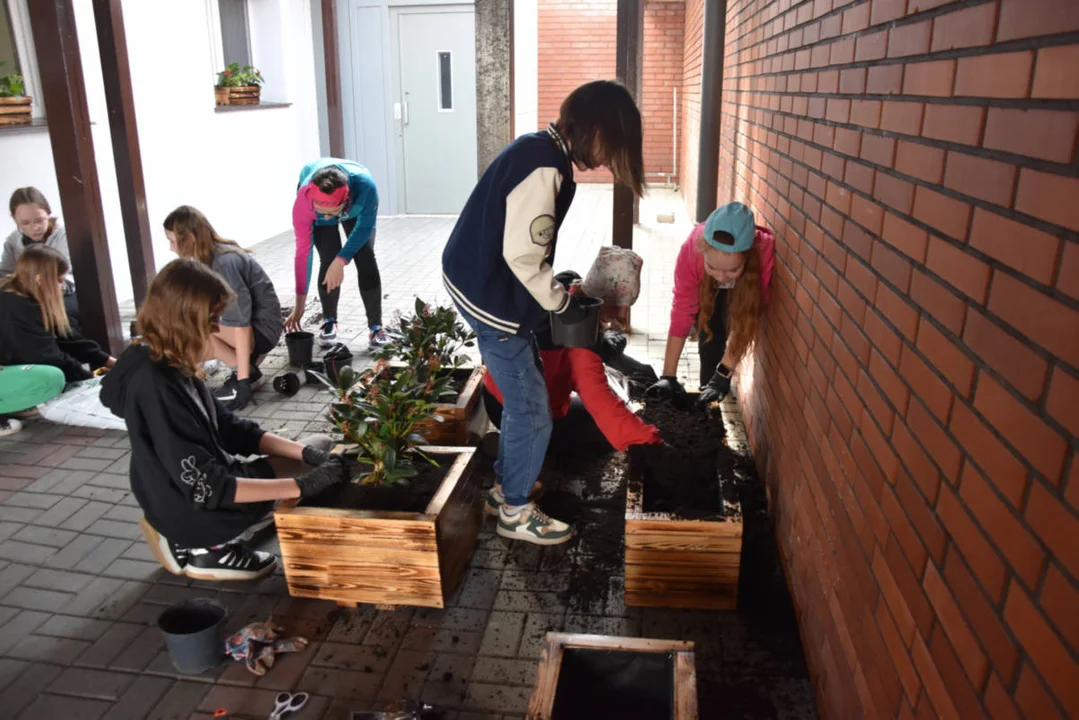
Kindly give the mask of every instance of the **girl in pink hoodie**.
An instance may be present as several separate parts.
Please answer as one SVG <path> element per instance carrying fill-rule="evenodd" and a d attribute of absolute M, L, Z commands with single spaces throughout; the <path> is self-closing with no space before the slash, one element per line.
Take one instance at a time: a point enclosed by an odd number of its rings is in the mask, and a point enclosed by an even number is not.
<path fill-rule="evenodd" d="M 661 379 L 649 389 L 648 394 L 655 397 L 671 397 L 685 393 L 676 376 L 678 361 L 691 330 L 697 329 L 700 357 L 700 384 L 702 391 L 697 404 L 704 405 L 720 400 L 730 391 L 730 374 L 755 338 L 763 305 L 767 301 L 774 262 L 774 234 L 768 229 L 755 225 L 753 213 L 745 204 L 735 202 L 720 207 L 692 231 L 682 246 L 676 262 L 671 316 Z"/>

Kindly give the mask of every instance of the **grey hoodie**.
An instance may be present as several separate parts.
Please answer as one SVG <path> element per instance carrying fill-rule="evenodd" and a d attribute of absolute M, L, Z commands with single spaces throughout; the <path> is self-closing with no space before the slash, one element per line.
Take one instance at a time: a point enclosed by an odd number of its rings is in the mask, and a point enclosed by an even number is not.
<path fill-rule="evenodd" d="M 16 261 L 30 241 L 18 229 L 9 234 L 3 244 L 2 257 L 0 257 L 0 277 L 13 273 L 15 269 Z M 71 261 L 67 238 L 66 230 L 59 220 L 57 220 L 52 232 L 44 242 L 46 246 L 55 249 L 63 255 L 70 265 Z"/>

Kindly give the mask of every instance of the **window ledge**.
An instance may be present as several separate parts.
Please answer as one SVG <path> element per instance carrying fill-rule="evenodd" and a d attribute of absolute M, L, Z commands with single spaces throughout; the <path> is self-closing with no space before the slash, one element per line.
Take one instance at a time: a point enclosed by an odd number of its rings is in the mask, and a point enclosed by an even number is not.
<path fill-rule="evenodd" d="M 215 106 L 215 113 L 224 113 L 248 111 L 264 109 L 278 109 L 291 107 L 293 103 L 281 102 L 263 101 L 258 104 L 252 105 L 219 105 Z"/>
<path fill-rule="evenodd" d="M 46 132 L 48 131 L 46 118 L 38 118 L 32 120 L 30 124 L 14 125 L 0 125 L 0 135 L 9 135 L 34 132 Z"/>

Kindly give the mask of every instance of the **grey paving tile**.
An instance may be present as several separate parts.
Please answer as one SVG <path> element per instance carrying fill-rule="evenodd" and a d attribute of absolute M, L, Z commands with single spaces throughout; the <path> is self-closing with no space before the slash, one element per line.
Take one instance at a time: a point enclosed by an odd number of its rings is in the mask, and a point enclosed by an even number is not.
<path fill-rule="evenodd" d="M 566 618 L 564 632 L 632 637 L 640 636 L 640 621 L 635 618 L 612 617 L 588 615 L 569 614 Z"/>
<path fill-rule="evenodd" d="M 162 575 L 168 573 L 157 562 L 127 559 L 122 557 L 113 561 L 101 574 L 108 577 L 152 583 Z"/>
<path fill-rule="evenodd" d="M 84 458 L 115 460 L 128 457 L 129 452 L 121 448 L 98 446 L 91 446 L 80 449 L 77 453 L 77 457 Z"/>
<path fill-rule="evenodd" d="M 420 626 L 413 626 L 404 637 L 400 646 L 402 650 L 425 651 L 433 651 L 471 655 L 477 652 L 482 641 L 483 633 L 451 629 Z"/>
<path fill-rule="evenodd" d="M 91 485 L 123 491 L 129 491 L 131 486 L 129 474 L 130 460 L 127 456 L 114 462 L 106 468 L 106 472 L 98 473 L 90 482 Z"/>
<path fill-rule="evenodd" d="M 71 490 L 70 494 L 77 497 L 114 504 L 118 503 L 128 497 L 130 493 L 125 491 L 107 487 L 101 487 L 88 484 L 84 484 Z"/>
<path fill-rule="evenodd" d="M 53 615 L 43 624 L 35 630 L 34 634 L 90 641 L 97 641 L 113 624 L 111 622 L 67 615 Z"/>
<path fill-rule="evenodd" d="M 68 519 L 88 502 L 82 499 L 67 497 L 55 504 L 36 518 L 34 524 L 46 527 L 60 527 Z M 70 528 L 74 530 L 78 528 Z"/>
<path fill-rule="evenodd" d="M 59 665 L 69 665 L 91 644 L 88 642 L 64 638 L 59 638 L 35 635 L 28 635 L 6 652 L 8 657 L 38 662 L 44 662 Z"/>
<path fill-rule="evenodd" d="M 30 663 L 24 661 L 0 657 L 0 692 L 6 688 L 29 667 Z"/>
<path fill-rule="evenodd" d="M 532 687 L 535 681 L 539 664 L 533 660 L 519 660 L 503 658 L 481 657 L 477 658 L 472 671 L 471 679 L 475 682 L 500 685 L 514 685 Z"/>
<path fill-rule="evenodd" d="M 525 620 L 525 614 L 495 611 L 490 616 L 479 651 L 480 655 L 512 657 L 516 656 Z"/>
<path fill-rule="evenodd" d="M 5 540 L 14 535 L 26 525 L 23 523 L 4 521 L 0 521 L 0 541 Z"/>
<path fill-rule="evenodd" d="M 141 537 L 141 533 L 136 524 L 137 519 L 131 522 L 102 519 L 97 520 L 84 531 L 90 534 L 99 535 L 120 539 L 130 540 L 132 541 Z M 138 516 L 141 517 L 141 511 Z"/>
<path fill-rule="evenodd" d="M 538 659 L 544 647 L 547 632 L 560 632 L 564 626 L 565 618 L 564 614 L 528 613 L 522 633 L 521 641 L 518 652 L 519 657 L 529 659 Z"/>
<path fill-rule="evenodd" d="M 161 699 L 173 683 L 170 679 L 145 676 L 134 677 L 134 681 L 106 714 L 103 720 L 141 720 L 149 715 L 151 710 Z"/>
<path fill-rule="evenodd" d="M 24 528 L 14 535 L 13 539 L 21 542 L 47 546 L 58 549 L 64 547 L 74 539 L 76 533 L 51 527 L 39 527 L 30 525 Z"/>
<path fill-rule="evenodd" d="M 450 602 L 448 606 L 480 609 L 491 609 L 495 603 L 501 578 L 501 572 L 496 570 L 476 568 L 468 570 L 460 588 Z"/>
<path fill-rule="evenodd" d="M 311 694 L 335 698 L 340 700 L 367 701 L 374 700 L 385 677 L 380 674 L 311 666 L 305 672 L 299 686 Z"/>
<path fill-rule="evenodd" d="M 185 681 L 181 681 L 174 684 L 146 716 L 146 720 L 188 720 L 198 707 L 211 688 L 207 684 Z"/>
<path fill-rule="evenodd" d="M 14 718 L 18 717 L 23 710 L 27 708 L 62 671 L 59 666 L 36 663 L 27 667 L 0 695 L 0 706 L 7 717 Z M 53 715 L 55 719 L 63 715 Z"/>
<path fill-rule="evenodd" d="M 513 591 L 548 592 L 562 592 L 568 589 L 572 577 L 571 573 L 536 572 L 513 569 L 507 569 L 502 575 L 501 589 Z"/>
<path fill-rule="evenodd" d="M 528 688 L 509 686 L 504 686 L 473 682 L 468 685 L 465 703 L 470 708 L 502 713 L 523 713 L 527 711 L 528 702 L 531 692 Z"/>
<path fill-rule="evenodd" d="M 312 661 L 311 665 L 352 670 L 359 670 L 368 674 L 375 673 L 385 673 L 389 667 L 391 660 L 388 654 L 380 647 L 364 645 L 359 645 L 325 642 L 321 646 Z"/>
<path fill-rule="evenodd" d="M 381 645 L 387 648 L 396 648 L 407 631 L 414 611 L 412 608 L 400 608 L 390 612 L 381 612 L 377 613 L 364 640 L 365 644 Z"/>
<path fill-rule="evenodd" d="M 138 671 L 144 670 L 154 661 L 164 648 L 164 641 L 159 629 L 154 626 L 143 626 L 142 631 L 119 652 L 109 664 L 110 668 Z"/>
<path fill-rule="evenodd" d="M 6 655 L 14 647 L 47 621 L 51 617 L 49 613 L 32 610 L 22 610 L 18 614 L 7 620 L 0 627 L 0 655 Z"/>
<path fill-rule="evenodd" d="M 59 466 L 64 469 L 78 471 L 87 471 L 95 473 L 102 472 L 112 464 L 113 460 L 90 458 L 77 456 L 67 459 Z"/>
<path fill-rule="evenodd" d="M 101 575 L 116 559 L 122 555 L 133 545 L 133 541 L 113 538 L 102 538 L 102 542 L 85 558 L 78 563 L 76 567 L 80 570 Z M 86 535 L 82 537 L 96 537 L 98 536 Z"/>
<path fill-rule="evenodd" d="M 6 588 L 13 588 L 21 584 L 24 580 L 35 572 L 36 566 L 21 564 L 8 561 L 0 572 L 0 592 Z"/>
<path fill-rule="evenodd" d="M 380 690 L 376 700 L 380 702 L 397 702 L 404 698 L 415 698 L 419 697 L 430 670 L 437 656 L 435 652 L 426 652 L 403 650 L 398 652 L 386 675 L 385 681 Z"/>
<path fill-rule="evenodd" d="M 76 592 L 83 589 L 93 580 L 94 576 L 82 573 L 51 569 L 39 569 L 22 583 L 26 586 L 44 589 L 71 592 Z"/>
<path fill-rule="evenodd" d="M 70 495 L 79 489 L 92 477 L 93 473 L 79 470 L 55 469 L 32 483 L 26 488 L 26 492 L 50 493 L 64 495 Z"/>
<path fill-rule="evenodd" d="M 15 607 L 52 612 L 56 612 L 68 605 L 75 594 L 25 587 L 17 587 L 3 597 L 0 602 Z"/>
<path fill-rule="evenodd" d="M 360 643 L 368 633 L 377 614 L 373 607 L 365 606 L 356 609 L 344 610 L 338 617 L 328 635 L 327 639 L 336 642 Z"/>
<path fill-rule="evenodd" d="M 126 689 L 133 683 L 135 676 L 127 673 L 116 672 L 83 668 L 68 668 L 48 687 L 48 692 L 87 698 L 93 698 L 110 701 L 114 701 L 120 698 Z"/>
<path fill-rule="evenodd" d="M 474 661 L 474 657 L 440 654 L 432 666 L 421 695 L 421 700 L 437 707 L 460 707 L 466 698 L 466 690 Z"/>
<path fill-rule="evenodd" d="M 448 608 L 444 609 L 428 608 L 422 608 L 417 610 L 413 617 L 413 625 L 442 628 L 452 630 L 460 630 L 476 632 L 483 632 L 487 624 L 489 612 L 484 610 L 465 608 Z"/>
<path fill-rule="evenodd" d="M 106 632 L 99 635 L 92 644 L 76 661 L 76 665 L 102 668 L 109 667 L 120 654 L 126 651 L 139 636 L 150 629 L 143 626 L 126 623 L 98 621 L 91 622 L 106 622 L 108 627 Z M 142 670 L 144 666 L 132 669 Z"/>
<path fill-rule="evenodd" d="M 494 609 L 498 610 L 520 612 L 565 612 L 566 606 L 559 593 L 504 590 L 496 597 Z"/>
<path fill-rule="evenodd" d="M 92 525 L 114 506 L 110 504 L 94 501 L 90 501 L 79 499 L 83 506 L 63 522 L 60 526 L 64 529 L 82 532 Z"/>
<path fill-rule="evenodd" d="M 65 499 L 65 495 L 27 492 L 19 492 L 12 495 L 4 501 L 5 508 L 21 508 L 37 510 L 47 510 L 59 502 Z M 3 513 L 0 511 L 0 518 L 3 518 Z"/>

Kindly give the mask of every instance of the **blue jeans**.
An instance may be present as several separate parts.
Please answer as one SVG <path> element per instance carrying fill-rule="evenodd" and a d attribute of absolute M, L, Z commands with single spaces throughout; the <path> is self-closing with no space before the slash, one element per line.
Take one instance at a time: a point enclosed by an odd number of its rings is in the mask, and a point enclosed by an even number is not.
<path fill-rule="evenodd" d="M 541 470 L 551 435 L 552 425 L 547 388 L 538 360 L 534 337 L 522 337 L 499 330 L 485 324 L 458 308 L 460 314 L 476 333 L 478 347 L 487 370 L 502 393 L 504 400 L 498 458 L 495 463 L 496 480 L 501 483 L 507 505 L 525 505 Z"/>

